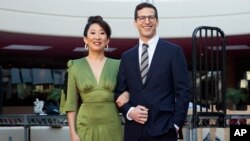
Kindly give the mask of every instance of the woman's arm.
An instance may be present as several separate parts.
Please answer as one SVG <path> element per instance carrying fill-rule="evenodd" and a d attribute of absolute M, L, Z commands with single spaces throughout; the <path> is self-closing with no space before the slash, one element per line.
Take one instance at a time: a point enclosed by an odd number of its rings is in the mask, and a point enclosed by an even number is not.
<path fill-rule="evenodd" d="M 80 139 L 76 131 L 76 112 L 69 111 L 71 112 L 67 112 L 68 123 L 69 125 L 70 139 L 72 141 L 80 141 Z"/>
<path fill-rule="evenodd" d="M 116 103 L 118 107 L 122 107 L 123 105 L 129 101 L 129 93 L 126 91 L 124 92 L 117 98 Z"/>

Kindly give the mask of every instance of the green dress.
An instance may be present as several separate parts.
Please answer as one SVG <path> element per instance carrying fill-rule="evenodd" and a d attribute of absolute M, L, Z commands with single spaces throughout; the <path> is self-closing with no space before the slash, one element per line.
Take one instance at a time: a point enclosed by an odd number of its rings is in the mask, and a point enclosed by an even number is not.
<path fill-rule="evenodd" d="M 99 82 L 96 80 L 90 66 L 85 58 L 80 58 L 82 59 L 70 60 L 68 63 L 68 83 L 66 103 L 65 102 L 64 109 L 66 111 L 74 111 L 78 112 L 76 119 L 76 131 L 80 137 L 81 141 L 122 141 L 122 133 L 121 120 L 119 115 L 118 110 L 114 101 L 114 94 L 113 90 L 115 89 L 118 70 L 120 61 L 115 59 L 107 58 L 99 78 Z M 81 100 L 81 102 L 78 106 L 78 96 Z"/>

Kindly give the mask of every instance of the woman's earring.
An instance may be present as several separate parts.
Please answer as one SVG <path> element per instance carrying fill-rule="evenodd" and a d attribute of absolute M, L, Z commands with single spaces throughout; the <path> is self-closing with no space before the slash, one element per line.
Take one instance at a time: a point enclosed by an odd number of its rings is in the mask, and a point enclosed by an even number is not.
<path fill-rule="evenodd" d="M 85 50 L 88 50 L 88 47 L 86 43 L 85 46 Z"/>
<path fill-rule="evenodd" d="M 108 47 L 108 43 L 107 46 L 103 49 L 106 51 L 108 51 L 109 45 Z"/>

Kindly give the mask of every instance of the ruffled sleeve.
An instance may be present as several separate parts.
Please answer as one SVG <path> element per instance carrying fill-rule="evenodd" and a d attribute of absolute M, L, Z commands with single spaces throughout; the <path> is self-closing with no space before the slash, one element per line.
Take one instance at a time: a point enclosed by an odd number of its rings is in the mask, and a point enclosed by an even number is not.
<path fill-rule="evenodd" d="M 78 105 L 78 104 L 77 100 L 78 102 L 78 96 L 76 82 L 75 76 L 74 65 L 73 60 L 69 60 L 67 64 L 68 68 L 67 70 L 68 74 L 67 88 L 67 92 L 66 94 L 67 96 L 64 108 L 65 113 L 66 112 L 71 111 L 75 111 L 76 113 Z"/>

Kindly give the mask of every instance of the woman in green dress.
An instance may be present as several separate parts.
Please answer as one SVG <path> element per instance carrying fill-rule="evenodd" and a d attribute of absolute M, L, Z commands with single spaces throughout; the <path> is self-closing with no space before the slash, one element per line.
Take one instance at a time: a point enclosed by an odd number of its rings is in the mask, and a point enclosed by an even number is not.
<path fill-rule="evenodd" d="M 107 49 L 110 38 L 111 32 L 110 26 L 103 20 L 101 16 L 94 16 L 89 18 L 84 30 L 84 37 L 85 47 L 88 51 L 88 55 L 84 58 L 73 60 L 68 60 L 68 72 L 67 95 L 66 103 L 64 108 L 67 113 L 67 115 L 69 126 L 70 137 L 71 141 L 122 141 L 122 132 L 121 121 L 116 105 L 114 101 L 114 90 L 116 86 L 116 79 L 119 67 L 120 61 L 115 59 L 107 58 L 104 54 L 105 49 Z M 82 99 L 80 104 L 78 106 L 78 98 Z"/>

